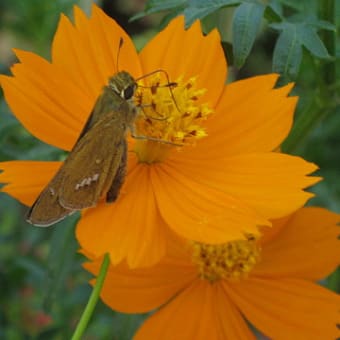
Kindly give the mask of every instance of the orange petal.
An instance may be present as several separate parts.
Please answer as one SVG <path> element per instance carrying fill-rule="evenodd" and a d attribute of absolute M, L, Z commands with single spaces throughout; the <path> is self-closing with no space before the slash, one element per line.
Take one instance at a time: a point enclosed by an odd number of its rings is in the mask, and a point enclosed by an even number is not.
<path fill-rule="evenodd" d="M 134 339 L 139 340 L 144 340 L 157 339 L 168 340 L 179 339 L 183 340 L 202 339 L 221 339 L 221 333 L 219 329 L 219 321 L 214 308 L 215 304 L 214 295 L 214 290 L 213 286 L 206 282 L 197 279 L 192 285 L 183 291 L 167 304 L 151 316 L 142 326 L 135 335 Z"/>
<path fill-rule="evenodd" d="M 100 88 L 104 85 L 99 76 L 93 68 L 93 65 L 89 66 L 89 58 L 87 57 L 88 51 L 84 56 L 84 50 L 85 48 L 84 43 L 81 39 L 80 34 L 71 22 L 69 18 L 62 14 L 53 41 L 51 54 L 53 65 L 63 73 L 65 74 L 70 81 L 77 83 L 82 92 L 93 102 L 100 92 Z"/>
<path fill-rule="evenodd" d="M 161 306 L 186 287 L 195 279 L 197 272 L 190 264 L 169 257 L 160 263 L 148 268 L 129 269 L 125 262 L 116 266 L 110 265 L 101 293 L 101 297 L 104 302 L 113 309 L 121 312 L 130 313 L 141 313 L 146 312 Z M 96 259 L 95 261 L 83 264 L 86 269 L 97 276 L 101 263 L 101 259 Z"/>
<path fill-rule="evenodd" d="M 256 339 L 255 335 L 251 332 L 243 317 L 237 307 L 229 297 L 226 292 L 223 286 L 223 281 L 220 281 L 220 284 L 215 284 L 215 296 L 214 298 L 216 302 L 216 316 L 219 320 L 220 329 L 223 335 L 220 339 L 228 339 L 232 340 L 237 339 Z"/>
<path fill-rule="evenodd" d="M 211 188 L 218 189 L 233 197 L 237 200 L 250 207 L 259 214 L 266 218 L 277 218 L 286 215 L 299 208 L 313 195 L 301 189 L 305 188 L 317 182 L 321 179 L 317 177 L 307 177 L 306 175 L 318 169 L 314 164 L 304 161 L 302 158 L 278 153 L 257 153 L 230 157 L 213 161 L 195 158 L 183 157 L 179 153 L 171 161 L 171 165 L 185 174 L 191 177 L 193 181 L 197 181 Z"/>
<path fill-rule="evenodd" d="M 32 53 L 18 50 L 14 50 L 21 63 L 16 64 L 11 68 L 14 77 L 0 76 L 1 85 L 4 91 L 5 98 L 12 111 L 28 131 L 46 143 L 56 146 L 65 150 L 70 150 L 75 142 L 84 123 L 91 109 L 93 104 L 86 96 L 69 78 L 44 59 Z"/>
<path fill-rule="evenodd" d="M 253 279 L 245 280 L 241 282 L 226 284 L 226 289 L 232 300 L 238 307 L 242 313 L 253 325 L 271 339 L 337 339 L 340 335 L 340 329 L 335 325 L 340 323 L 340 296 L 313 283 L 306 281 L 283 278 L 279 280 Z"/>
<path fill-rule="evenodd" d="M 257 233 L 257 225 L 265 225 L 269 223 L 245 204 L 238 200 L 216 189 L 211 189 L 208 185 L 203 185 L 198 181 L 193 180 L 189 175 L 185 176 L 177 169 L 173 168 L 166 163 L 151 166 L 153 171 L 150 177 L 154 190 L 161 215 L 173 230 L 180 235 L 186 238 L 200 242 L 211 243 L 222 243 L 237 239 L 244 238 L 244 233 Z"/>
<path fill-rule="evenodd" d="M 50 162 L 28 161 L 9 161 L 9 162 L 0 162 L 0 170 L 4 170 L 0 175 L 0 183 L 9 183 L 0 191 L 4 191 L 24 204 L 29 206 L 32 205 L 40 193 L 58 170 L 62 163 L 63 162 Z"/>
<path fill-rule="evenodd" d="M 273 224 L 275 227 L 274 228 L 270 228 L 266 227 L 261 228 L 261 237 L 258 241 L 261 248 L 266 244 L 271 242 L 271 240 L 275 238 L 282 228 L 284 228 L 289 219 L 291 215 L 288 215 L 284 217 L 283 218 L 271 220 Z"/>
<path fill-rule="evenodd" d="M 151 72 L 157 69 L 161 69 L 166 71 L 170 77 L 170 81 L 175 81 L 178 77 L 183 75 L 185 80 L 193 76 L 198 76 L 197 85 L 198 88 L 206 88 L 208 91 L 206 97 L 211 106 L 215 106 L 223 90 L 226 79 L 226 64 L 224 54 L 220 42 L 220 37 L 218 31 L 214 30 L 206 36 L 203 36 L 199 21 L 197 21 L 187 30 L 184 29 L 184 17 L 181 16 L 171 21 L 168 26 L 146 45 L 144 49 L 141 51 L 140 56 L 144 74 Z"/>
<path fill-rule="evenodd" d="M 160 216 L 157 209 L 153 191 L 149 181 L 150 171 L 150 166 L 143 164 L 139 164 L 131 169 L 127 177 L 118 200 L 112 204 L 99 204 L 96 208 L 85 211 L 76 229 L 76 234 L 79 242 L 83 248 L 92 253 L 97 257 L 109 251 L 112 264 L 116 264 L 127 257 L 127 261 L 130 267 L 145 266 L 151 265 L 159 261 L 161 257 L 165 254 L 167 239 L 167 227 Z"/>
<path fill-rule="evenodd" d="M 132 41 L 126 33 L 118 24 L 95 5 L 93 5 L 91 19 L 88 19 L 82 11 L 76 5 L 74 9 L 75 26 L 72 25 L 68 18 L 62 16 L 53 42 L 52 55 L 53 64 L 57 67 L 71 79 L 81 87 L 84 92 L 88 94 L 93 102 L 98 96 L 103 85 L 107 83 L 108 78 L 117 72 L 117 58 L 119 55 L 118 66 L 119 70 L 126 70 L 136 77 L 141 75 L 139 59 Z M 124 41 L 123 45 L 119 52 L 120 38 Z"/>
<path fill-rule="evenodd" d="M 339 239 L 340 229 L 338 225 L 340 219 L 340 215 L 321 208 L 310 207 L 299 210 L 290 217 L 285 224 L 270 242 L 263 245 L 261 256 L 261 261 L 252 274 L 264 277 L 291 277 L 309 279 L 314 281 L 319 280 L 324 278 L 337 268 L 340 262 L 340 243 Z M 273 229 L 277 228 L 274 221 Z"/>
<path fill-rule="evenodd" d="M 262 76 L 254 77 L 244 80 L 239 81 L 226 85 L 222 96 L 215 110 L 215 114 L 210 117 L 207 121 L 207 128 L 208 137 L 202 140 L 202 152 L 209 151 L 208 155 L 213 158 L 217 153 L 221 157 L 243 153 L 262 152 L 266 152 L 271 151 L 277 148 L 287 136 L 292 126 L 293 120 L 293 116 L 297 101 L 297 97 L 287 97 L 288 94 L 292 87 L 292 83 L 279 89 L 273 89 L 278 76 L 274 74 Z"/>
<path fill-rule="evenodd" d="M 305 176 L 316 170 L 317 166 L 302 159 L 302 158 L 279 153 L 265 153 L 263 154 L 252 154 L 232 157 L 219 163 L 224 172 L 225 180 L 224 182 L 221 177 L 220 187 L 222 184 L 224 190 L 245 202 L 250 206 L 267 218 L 277 218 L 288 214 L 304 205 L 305 203 L 313 194 L 301 190 L 321 180 L 319 177 L 311 177 Z"/>
<path fill-rule="evenodd" d="M 97 43 L 101 44 L 101 53 L 106 54 L 109 61 L 107 65 L 101 67 L 111 76 L 116 72 L 124 70 L 129 72 L 135 78 L 142 76 L 142 70 L 140 60 L 133 42 L 129 36 L 117 23 L 117 22 L 104 13 L 104 11 L 94 4 L 92 6 L 92 12 L 91 23 L 92 35 L 97 39 L 93 39 L 97 53 L 99 48 Z M 123 44 L 119 49 L 119 43 L 122 38 Z M 93 57 L 97 60 L 98 56 L 97 54 Z M 106 57 L 101 57 L 101 61 Z"/>

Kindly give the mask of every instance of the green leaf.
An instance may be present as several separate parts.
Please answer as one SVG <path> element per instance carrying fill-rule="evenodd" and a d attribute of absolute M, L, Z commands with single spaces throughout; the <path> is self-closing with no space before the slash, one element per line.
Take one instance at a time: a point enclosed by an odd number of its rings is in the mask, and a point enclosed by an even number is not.
<path fill-rule="evenodd" d="M 186 0 L 148 0 L 146 4 L 143 12 L 137 14 L 130 19 L 130 21 L 133 21 L 143 17 L 150 14 L 168 10 L 174 11 L 172 10 L 178 10 L 179 6 L 182 10 L 185 8 L 188 1 Z"/>
<path fill-rule="evenodd" d="M 274 49 L 273 64 L 273 71 L 282 74 L 282 75 L 294 78 L 297 74 L 299 69 L 302 57 L 302 47 L 297 32 L 296 25 L 291 24 L 287 24 L 285 29 L 281 33 L 277 41 Z"/>
<path fill-rule="evenodd" d="M 299 12 L 306 13 L 307 11 L 311 12 L 315 12 L 315 11 L 317 7 L 317 0 L 297 0 L 299 1 L 293 0 L 280 0 L 280 1 L 284 6 L 289 7 Z"/>
<path fill-rule="evenodd" d="M 276 1 L 271 1 L 266 7 L 264 14 L 264 17 L 270 22 L 279 22 L 283 20 L 282 11 L 282 6 Z"/>
<path fill-rule="evenodd" d="M 237 5 L 242 1 L 230 0 L 189 0 L 187 8 L 183 11 L 186 18 L 186 25 L 189 26 L 196 20 L 201 19 L 223 7 L 233 6 Z"/>
<path fill-rule="evenodd" d="M 148 14 L 158 12 L 160 11 L 171 10 L 180 6 L 186 5 L 188 1 L 186 0 L 150 0 L 146 3 L 145 10 Z"/>
<path fill-rule="evenodd" d="M 320 29 L 328 30 L 336 32 L 336 26 L 331 23 L 327 21 L 321 20 L 312 20 L 314 21 L 309 21 L 309 23 Z"/>
<path fill-rule="evenodd" d="M 164 29 L 170 22 L 171 20 L 179 15 L 183 14 L 184 6 L 173 9 L 169 14 L 168 14 L 164 16 L 160 23 L 159 27 L 160 29 Z"/>
<path fill-rule="evenodd" d="M 234 14 L 232 26 L 232 30 L 233 34 L 232 38 L 233 42 L 233 51 L 235 63 L 236 67 L 240 68 L 244 63 L 254 43 L 256 36 L 261 24 L 265 7 L 261 4 L 255 3 L 243 3 L 236 9 Z"/>
<path fill-rule="evenodd" d="M 322 59 L 330 59 L 331 57 L 322 41 L 317 34 L 316 21 L 312 23 L 307 18 L 305 22 L 297 22 L 299 23 L 288 22 L 274 23 L 269 26 L 275 29 L 282 31 L 277 42 L 274 50 L 273 65 L 273 70 L 280 73 L 294 78 L 297 75 L 301 61 L 302 55 L 302 45 L 313 55 Z"/>
<path fill-rule="evenodd" d="M 331 57 L 328 53 L 328 52 L 322 41 L 317 34 L 316 30 L 312 27 L 308 25 L 302 24 L 301 24 L 297 26 L 298 30 L 298 37 L 301 43 L 302 44 L 314 55 L 320 58 L 326 59 Z"/>
<path fill-rule="evenodd" d="M 297 38 L 300 44 L 306 47 L 308 51 L 319 58 L 325 59 L 330 58 L 327 50 L 322 41 L 319 37 L 313 23 L 312 25 L 308 20 L 306 23 L 292 23 L 288 22 L 276 23 L 271 24 L 270 27 L 274 28 L 274 29 L 286 31 L 290 31 L 294 30 Z"/>
<path fill-rule="evenodd" d="M 301 11 L 303 10 L 303 1 L 289 0 L 280 0 L 280 1 L 284 6 L 292 8 L 300 12 Z"/>

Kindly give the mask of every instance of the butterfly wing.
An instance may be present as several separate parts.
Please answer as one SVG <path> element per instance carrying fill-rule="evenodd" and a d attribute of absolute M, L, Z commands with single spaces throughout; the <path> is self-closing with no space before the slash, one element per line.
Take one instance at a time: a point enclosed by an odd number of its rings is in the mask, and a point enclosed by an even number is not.
<path fill-rule="evenodd" d="M 121 188 L 124 182 L 125 176 L 126 176 L 127 160 L 127 144 L 126 140 L 123 140 L 123 146 L 122 144 L 123 151 L 120 163 L 109 189 L 106 194 L 106 202 L 110 203 L 115 201 L 118 197 Z"/>
<path fill-rule="evenodd" d="M 62 175 L 63 171 L 62 166 L 49 184 L 42 192 L 29 210 L 26 221 L 37 226 L 48 226 L 58 222 L 74 212 L 74 210 L 67 209 L 60 205 L 58 197 L 54 188 L 58 188 L 61 184 Z"/>
<path fill-rule="evenodd" d="M 118 169 L 124 150 L 124 142 L 126 128 L 121 122 L 118 112 L 111 112 L 91 127 L 78 141 L 55 176 L 39 196 L 31 208 L 28 214 L 27 221 L 38 226 L 48 226 L 57 222 L 76 211 L 81 209 L 95 206 L 101 195 L 108 190 Z"/>
<path fill-rule="evenodd" d="M 64 208 L 78 210 L 90 207 L 95 206 L 101 195 L 107 192 L 119 167 L 124 152 L 125 138 L 125 128 L 117 116 L 113 114 L 102 119 L 89 130 L 80 140 L 70 154 L 65 162 L 64 169 L 65 174 L 63 176 L 61 185 L 58 190 L 59 202 Z"/>

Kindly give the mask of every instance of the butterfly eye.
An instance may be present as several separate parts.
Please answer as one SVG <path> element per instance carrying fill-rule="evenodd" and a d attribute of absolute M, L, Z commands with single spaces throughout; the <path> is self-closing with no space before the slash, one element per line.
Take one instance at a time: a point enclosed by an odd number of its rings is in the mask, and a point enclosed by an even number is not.
<path fill-rule="evenodd" d="M 135 84 L 131 85 L 126 88 L 122 91 L 121 96 L 126 100 L 130 99 L 134 94 L 135 90 Z"/>

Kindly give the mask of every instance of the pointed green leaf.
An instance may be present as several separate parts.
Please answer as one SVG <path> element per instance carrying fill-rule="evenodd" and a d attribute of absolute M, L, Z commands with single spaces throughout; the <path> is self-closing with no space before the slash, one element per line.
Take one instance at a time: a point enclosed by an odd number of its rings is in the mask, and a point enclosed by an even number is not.
<path fill-rule="evenodd" d="M 309 26 L 302 24 L 303 25 L 298 25 L 298 34 L 301 44 L 302 44 L 314 55 L 320 58 L 326 59 L 331 57 L 330 56 L 327 50 L 322 41 L 319 37 L 315 29 L 310 26 Z"/>
<path fill-rule="evenodd" d="M 268 26 L 276 30 L 282 30 L 286 29 L 289 25 L 292 25 L 286 21 L 283 21 L 281 22 L 272 23 Z"/>
<path fill-rule="evenodd" d="M 296 25 L 291 24 L 284 30 L 283 30 L 278 39 L 274 49 L 273 64 L 273 71 L 281 74 L 286 76 L 294 78 L 297 74 L 301 63 L 302 55 L 302 48 L 297 32 Z"/>
<path fill-rule="evenodd" d="M 188 1 L 186 0 L 148 0 L 145 7 L 145 12 L 149 13 L 148 14 L 161 11 L 167 10 L 171 10 L 176 7 L 185 5 Z"/>
<path fill-rule="evenodd" d="M 184 12 L 186 19 L 186 25 L 189 26 L 197 19 L 201 19 L 212 13 L 217 10 L 223 7 L 233 6 L 237 5 L 242 1 L 230 0 L 189 0 L 188 5 Z"/>
<path fill-rule="evenodd" d="M 303 1 L 289 0 L 280 0 L 280 1 L 284 6 L 292 8 L 298 11 L 302 11 L 303 9 Z"/>
<path fill-rule="evenodd" d="M 165 29 L 165 27 L 169 24 L 171 20 L 179 15 L 182 15 L 185 7 L 184 6 L 173 9 L 173 10 L 169 13 L 163 17 L 160 23 L 159 28 L 160 30 Z"/>
<path fill-rule="evenodd" d="M 264 17 L 270 22 L 279 22 L 283 20 L 282 12 L 282 8 L 278 2 L 274 2 L 272 1 L 271 3 L 267 5 L 264 13 Z"/>
<path fill-rule="evenodd" d="M 240 68 L 244 63 L 253 45 L 262 20 L 265 7 L 261 4 L 255 3 L 247 3 L 245 2 L 238 7 L 235 11 L 233 19 L 232 28 L 233 34 L 232 38 L 233 42 L 233 51 L 235 62 L 236 67 Z"/>
<path fill-rule="evenodd" d="M 321 20 L 313 20 L 308 22 L 310 23 L 316 27 L 320 29 L 328 30 L 336 32 L 336 26 L 331 23 L 327 21 Z"/>
<path fill-rule="evenodd" d="M 184 9 L 187 3 L 187 0 L 150 0 L 146 3 L 144 11 L 137 14 L 133 16 L 130 20 L 130 21 L 134 21 L 143 17 L 150 14 L 168 10 L 172 10 L 170 11 L 177 10 L 178 12 L 178 8 Z"/>

